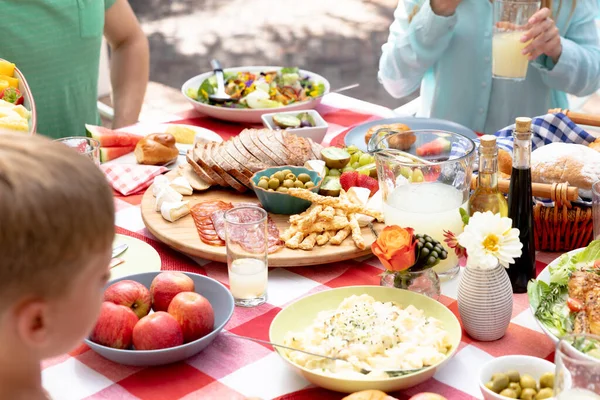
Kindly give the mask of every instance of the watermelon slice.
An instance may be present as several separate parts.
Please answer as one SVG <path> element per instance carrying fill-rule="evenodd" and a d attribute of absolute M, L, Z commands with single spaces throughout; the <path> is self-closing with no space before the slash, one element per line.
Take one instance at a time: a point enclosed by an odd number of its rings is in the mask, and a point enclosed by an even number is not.
<path fill-rule="evenodd" d="M 136 146 L 129 146 L 127 147 L 100 147 L 100 161 L 105 162 L 110 161 L 129 153 L 133 152 Z"/>
<path fill-rule="evenodd" d="M 142 136 L 129 133 L 116 131 L 104 127 L 85 124 L 87 136 L 99 141 L 101 147 L 130 147 L 135 146 Z"/>

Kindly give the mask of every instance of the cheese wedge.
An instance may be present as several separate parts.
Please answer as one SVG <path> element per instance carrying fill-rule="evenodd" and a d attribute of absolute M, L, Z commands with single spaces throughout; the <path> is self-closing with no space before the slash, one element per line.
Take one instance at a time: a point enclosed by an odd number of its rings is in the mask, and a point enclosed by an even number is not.
<path fill-rule="evenodd" d="M 312 170 L 316 172 L 323 178 L 325 177 L 325 168 L 326 166 L 325 161 L 319 160 L 309 160 L 305 162 L 304 167 L 310 170 Z"/>
<path fill-rule="evenodd" d="M 380 189 L 368 200 L 365 206 L 366 208 L 382 212 L 383 210 L 383 205 L 382 190 Z M 363 227 L 367 225 L 375 219 L 371 217 L 363 214 L 358 214 L 357 219 L 359 223 L 359 226 Z"/>
<path fill-rule="evenodd" d="M 364 206 L 366 205 L 369 199 L 370 195 L 370 190 L 366 188 L 353 186 L 355 187 L 350 187 L 347 193 L 348 196 L 351 200 Z"/>
<path fill-rule="evenodd" d="M 173 188 L 169 186 L 165 186 L 161 192 L 157 195 L 156 200 L 156 211 L 159 212 L 161 211 L 161 207 L 164 202 L 180 202 L 183 200 L 183 196 Z"/>
<path fill-rule="evenodd" d="M 192 195 L 193 191 L 193 189 L 188 180 L 183 176 L 179 176 L 175 178 L 174 178 L 172 182 L 171 181 L 170 186 L 178 192 L 183 195 Z"/>
<path fill-rule="evenodd" d="M 164 175 L 159 175 L 154 178 L 153 183 L 153 193 L 154 197 L 157 197 L 160 192 L 165 188 L 163 187 L 169 186 L 170 182 L 168 178 Z"/>
<path fill-rule="evenodd" d="M 162 217 L 166 220 L 170 222 L 174 222 L 190 213 L 189 201 L 181 201 L 179 202 L 163 202 L 160 210 Z"/>

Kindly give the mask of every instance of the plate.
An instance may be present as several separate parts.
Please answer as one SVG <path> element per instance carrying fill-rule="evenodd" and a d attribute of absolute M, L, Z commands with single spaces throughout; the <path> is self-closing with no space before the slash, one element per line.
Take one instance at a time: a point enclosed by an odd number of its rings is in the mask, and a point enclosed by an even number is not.
<path fill-rule="evenodd" d="M 457 123 L 450 121 L 432 118 L 404 117 L 395 117 L 393 118 L 383 119 L 375 121 L 371 121 L 357 126 L 350 130 L 345 137 L 345 146 L 355 145 L 363 151 L 367 151 L 367 147 L 364 138 L 368 130 L 375 125 L 385 124 L 400 123 L 407 125 L 413 130 L 428 129 L 448 131 L 464 135 L 469 138 L 474 139 L 478 137 L 476 133 L 470 129 L 463 126 Z"/>
<path fill-rule="evenodd" d="M 126 244 L 129 246 L 127 250 L 117 257 L 125 261 L 111 269 L 111 280 L 134 274 L 146 272 L 157 272 L 161 270 L 161 259 L 157 251 L 146 242 L 130 236 L 120 234 L 116 234 L 113 247 L 122 244 Z"/>
<path fill-rule="evenodd" d="M 189 215 L 173 223 L 166 221 L 159 212 L 155 212 L 155 198 L 152 192 L 152 184 L 143 195 L 141 206 L 142 218 L 147 229 L 157 238 L 174 249 L 189 255 L 219 262 L 226 263 L 227 259 L 225 246 L 211 246 L 202 242 L 194 224 L 193 218 Z M 269 267 L 291 267 L 324 264 L 352 259 L 371 254 L 370 246 L 376 239 L 369 228 L 365 227 L 361 231 L 367 246 L 364 251 L 357 248 L 351 238 L 347 238 L 341 245 L 337 246 L 330 245 L 318 246 L 309 251 L 284 248 L 268 256 Z M 259 204 L 259 200 L 253 192 L 239 193 L 229 189 L 220 189 L 212 187 L 204 192 L 197 192 L 190 196 L 184 196 L 184 200 L 189 200 L 190 208 L 201 201 L 214 200 L 220 200 L 233 203 L 242 202 L 251 202 Z M 281 233 L 289 227 L 289 215 L 269 214 Z M 375 229 L 380 232 L 383 228 L 383 224 L 374 223 Z M 168 176 L 172 178 L 176 172 L 170 172 Z"/>
<path fill-rule="evenodd" d="M 19 90 L 24 97 L 23 106 L 31 112 L 31 117 L 29 120 L 29 134 L 35 134 L 37 127 L 37 117 L 36 108 L 33 96 L 31 90 L 23 73 L 15 66 L 14 77 L 19 78 Z M 8 61 L 1 58 L 2 61 Z"/>
<path fill-rule="evenodd" d="M 395 288 L 376 286 L 352 286 L 322 291 L 298 300 L 281 310 L 272 321 L 269 332 L 269 341 L 276 343 L 283 343 L 285 335 L 290 331 L 301 331 L 312 323 L 320 311 L 336 309 L 343 300 L 349 296 L 365 294 L 372 296 L 376 301 L 394 301 L 405 307 L 411 305 L 424 311 L 426 315 L 439 319 L 449 333 L 452 348 L 446 358 L 440 363 L 411 374 L 394 378 L 354 380 L 328 376 L 299 366 L 290 361 L 280 350 L 276 349 L 277 353 L 299 373 L 312 383 L 323 388 L 340 392 L 349 393 L 370 389 L 390 392 L 406 389 L 417 385 L 433 377 L 436 371 L 456 353 L 461 341 L 462 332 L 459 321 L 453 313 L 442 304 L 426 296 L 410 291 Z"/>
<path fill-rule="evenodd" d="M 325 90 L 322 96 L 305 101 L 291 104 L 283 107 L 260 109 L 238 109 L 222 107 L 205 104 L 190 98 L 186 94 L 187 90 L 191 88 L 196 89 L 208 78 L 213 75 L 212 71 L 198 75 L 190 79 L 183 84 L 181 91 L 183 95 L 194 108 L 196 110 L 201 113 L 217 119 L 236 122 L 261 123 L 261 117 L 263 114 L 283 111 L 288 111 L 313 109 L 320 104 L 322 97 L 330 91 L 330 83 L 322 76 L 312 72 L 304 70 L 299 70 L 300 75 L 307 76 L 313 80 L 324 84 Z M 241 72 L 246 71 L 258 73 L 268 71 L 280 70 L 283 66 L 245 66 L 245 67 L 226 68 L 224 72 Z"/>
<path fill-rule="evenodd" d="M 548 283 L 550 282 L 550 268 L 555 266 L 557 264 L 560 257 L 555 259 L 542 270 L 536 279 Z M 557 345 L 559 338 L 552 333 L 544 324 L 535 317 L 535 311 L 530 304 L 530 309 L 536 321 L 545 334 Z M 580 248 L 568 252 L 567 255 L 572 256 L 584 250 L 586 248 Z"/>
<path fill-rule="evenodd" d="M 188 128 L 194 130 L 198 138 L 198 136 L 207 141 L 221 142 L 224 140 L 217 133 L 211 130 L 197 126 L 182 124 L 150 124 L 141 123 L 120 129 L 118 131 L 126 132 L 144 136 L 156 133 L 165 133 L 168 127 L 172 125 L 175 125 Z M 108 162 L 106 163 L 127 164 L 137 164 L 135 156 L 133 152 L 132 152 Z M 180 154 L 177 159 L 163 166 L 172 169 L 178 165 L 186 163 L 185 156 Z M 176 143 L 176 147 L 182 152 L 186 152 L 193 147 L 193 145 Z"/>

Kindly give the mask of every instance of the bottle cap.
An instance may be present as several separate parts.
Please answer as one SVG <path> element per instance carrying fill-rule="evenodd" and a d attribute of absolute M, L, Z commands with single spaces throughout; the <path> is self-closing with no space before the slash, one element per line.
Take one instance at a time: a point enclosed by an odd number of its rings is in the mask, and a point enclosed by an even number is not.
<path fill-rule="evenodd" d="M 531 127 L 531 125 L 532 119 L 527 117 L 520 117 L 516 118 L 516 125 L 515 130 L 518 132 L 522 132 L 524 133 L 529 131 Z"/>

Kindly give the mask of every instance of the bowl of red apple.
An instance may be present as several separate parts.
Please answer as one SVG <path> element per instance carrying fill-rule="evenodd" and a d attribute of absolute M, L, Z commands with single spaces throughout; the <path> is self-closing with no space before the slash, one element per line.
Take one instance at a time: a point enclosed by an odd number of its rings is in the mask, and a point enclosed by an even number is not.
<path fill-rule="evenodd" d="M 185 272 L 166 271 L 136 274 L 113 280 L 105 288 L 103 301 L 98 319 L 89 337 L 85 342 L 90 348 L 102 356 L 117 363 L 135 366 L 157 366 L 181 361 L 197 354 L 211 344 L 232 316 L 234 308 L 234 300 L 228 289 L 218 281 L 202 275 Z"/>

